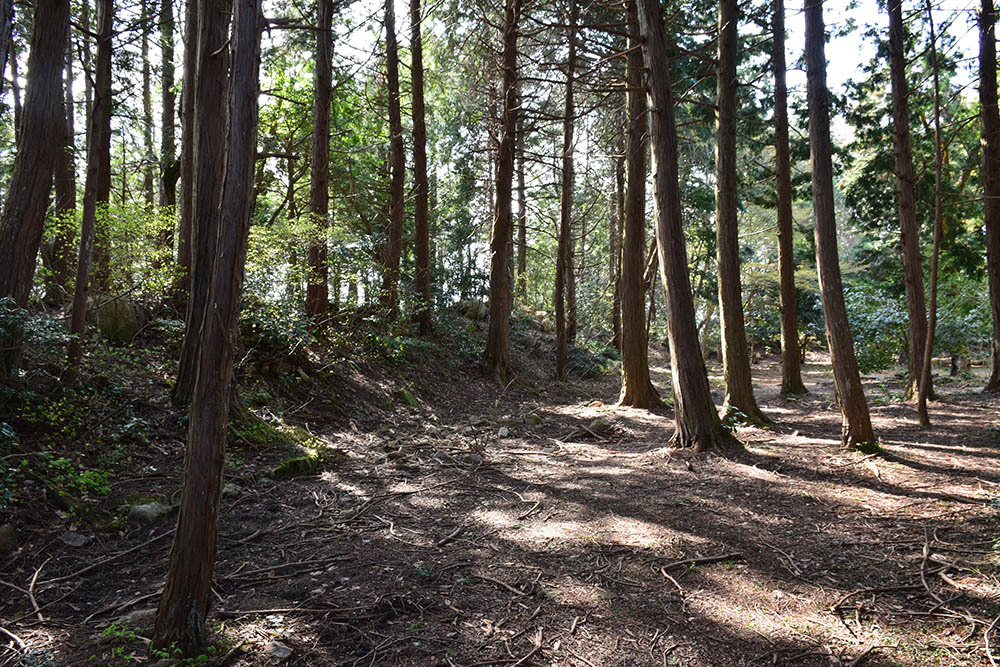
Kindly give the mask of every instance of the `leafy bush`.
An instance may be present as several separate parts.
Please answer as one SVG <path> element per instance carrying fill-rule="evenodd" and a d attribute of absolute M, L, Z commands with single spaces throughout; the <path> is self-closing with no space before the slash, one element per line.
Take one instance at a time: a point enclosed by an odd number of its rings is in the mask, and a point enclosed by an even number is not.
<path fill-rule="evenodd" d="M 899 356 L 907 352 L 908 324 L 908 317 L 904 303 L 868 285 L 857 285 L 845 289 L 845 301 L 847 306 L 859 369 L 863 374 L 888 368 L 894 365 Z"/>

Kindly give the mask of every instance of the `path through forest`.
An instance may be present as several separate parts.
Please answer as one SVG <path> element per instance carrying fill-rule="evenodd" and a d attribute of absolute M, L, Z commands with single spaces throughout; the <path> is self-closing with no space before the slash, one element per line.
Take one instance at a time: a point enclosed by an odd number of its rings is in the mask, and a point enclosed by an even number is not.
<path fill-rule="evenodd" d="M 276 483 L 258 474 L 268 463 L 246 452 L 230 479 L 222 515 L 216 590 L 217 665 L 528 665 L 987 665 L 1000 609 L 995 543 L 1000 515 L 1000 400 L 979 392 L 982 376 L 938 384 L 943 401 L 931 404 L 935 430 L 920 431 L 913 407 L 895 402 L 899 382 L 892 375 L 873 378 L 866 386 L 883 452 L 868 456 L 841 451 L 830 373 L 818 357 L 804 369 L 810 394 L 794 401 L 778 397 L 778 368 L 769 360 L 754 366 L 761 406 L 779 425 L 775 430 L 739 429 L 748 449 L 735 460 L 673 452 L 666 446 L 673 427 L 668 408 L 657 414 L 613 407 L 618 385 L 613 373 L 586 383 L 498 388 L 474 373 L 440 369 L 413 386 L 422 407 L 397 407 L 391 412 L 354 406 L 345 417 L 325 423 L 317 412 L 308 427 L 343 453 L 321 473 Z M 0 609 L 4 627 L 58 664 L 129 664 L 144 655 L 141 637 L 165 574 L 169 524 L 93 536 L 86 553 L 41 530 L 0 571 L 7 586 Z M 667 387 L 662 356 L 654 356 L 656 386 Z M 131 614 L 122 625 L 138 629 L 100 633 L 116 618 Z M 176 486 L 177 465 L 162 483 Z M 25 594 L 30 591 L 41 609 L 35 614 Z M 28 616 L 11 622 L 14 608 Z"/>

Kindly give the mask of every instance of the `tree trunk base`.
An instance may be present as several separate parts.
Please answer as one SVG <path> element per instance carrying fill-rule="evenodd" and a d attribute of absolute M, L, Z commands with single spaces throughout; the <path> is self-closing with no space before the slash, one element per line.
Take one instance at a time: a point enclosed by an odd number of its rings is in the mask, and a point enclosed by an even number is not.
<path fill-rule="evenodd" d="M 690 449 L 697 453 L 702 453 L 713 450 L 727 456 L 745 452 L 743 444 L 731 433 L 720 425 L 716 428 L 705 429 L 701 428 L 690 428 L 679 425 L 670 441 L 670 447 L 676 449 Z"/>
<path fill-rule="evenodd" d="M 658 393 L 653 385 L 649 383 L 644 391 L 640 391 L 627 384 L 623 386 L 619 400 L 616 405 L 619 407 L 629 407 L 650 410 L 663 404 Z"/>
<path fill-rule="evenodd" d="M 781 396 L 798 396 L 805 395 L 809 393 L 800 377 L 798 378 L 783 378 L 780 393 Z"/>

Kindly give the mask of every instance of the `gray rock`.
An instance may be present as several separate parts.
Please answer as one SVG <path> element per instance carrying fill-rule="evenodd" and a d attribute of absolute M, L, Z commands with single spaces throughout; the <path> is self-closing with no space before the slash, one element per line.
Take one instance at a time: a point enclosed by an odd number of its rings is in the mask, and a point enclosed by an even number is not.
<path fill-rule="evenodd" d="M 11 524 L 0 525 L 0 554 L 6 553 L 14 550 L 19 545 L 19 539 L 16 528 Z"/>
<path fill-rule="evenodd" d="M 68 546 L 75 547 L 80 547 L 85 545 L 89 542 L 91 538 L 76 532 L 67 530 L 62 533 L 59 539 Z"/>
<path fill-rule="evenodd" d="M 229 482 L 224 485 L 222 492 L 223 497 L 232 497 L 240 495 L 244 489 L 239 485 L 233 482 Z"/>
<path fill-rule="evenodd" d="M 140 608 L 121 616 L 116 619 L 117 623 L 140 629 L 149 628 L 153 626 L 155 622 L 157 610 L 151 607 L 149 608 Z"/>
<path fill-rule="evenodd" d="M 507 427 L 501 427 L 498 432 L 498 437 L 503 438 L 509 437 L 510 433 L 510 429 Z"/>
<path fill-rule="evenodd" d="M 128 519 L 142 523 L 155 523 L 167 517 L 172 514 L 174 510 L 171 506 L 158 502 L 153 502 L 142 504 L 129 506 Z"/>
<path fill-rule="evenodd" d="M 279 642 L 274 641 L 266 648 L 266 654 L 272 659 L 280 663 L 288 660 L 293 655 L 293 650 Z"/>

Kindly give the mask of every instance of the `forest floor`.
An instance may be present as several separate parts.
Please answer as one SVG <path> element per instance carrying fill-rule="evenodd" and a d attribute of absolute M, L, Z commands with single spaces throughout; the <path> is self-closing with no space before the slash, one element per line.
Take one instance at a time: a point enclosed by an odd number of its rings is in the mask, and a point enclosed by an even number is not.
<path fill-rule="evenodd" d="M 839 448 L 840 419 L 825 358 L 811 355 L 803 373 L 810 393 L 796 399 L 779 397 L 779 370 L 774 359 L 753 366 L 758 401 L 777 425 L 772 429 L 738 428 L 747 451 L 732 458 L 670 450 L 673 412 L 616 408 L 617 372 L 559 384 L 544 380 L 500 387 L 482 376 L 474 364 L 450 363 L 443 350 L 428 350 L 429 359 L 401 370 L 362 371 L 354 364 L 341 365 L 341 382 L 333 390 L 306 383 L 259 408 L 294 424 L 327 454 L 310 473 L 277 482 L 264 474 L 297 447 L 231 444 L 221 518 L 209 664 L 232 665 L 650 666 L 807 665 L 995 665 L 1000 656 L 1000 550 L 1000 398 L 979 392 L 985 380 L 981 366 L 952 381 L 939 378 L 939 400 L 931 403 L 933 430 L 918 429 L 914 407 L 900 402 L 898 376 L 868 376 L 866 386 L 881 451 L 869 456 Z M 19 545 L 0 559 L 0 665 L 145 665 L 150 619 L 163 583 L 172 532 L 169 518 L 150 525 L 127 520 L 106 533 L 44 502 L 38 486 L 35 502 L 13 506 Z M 113 486 L 113 496 L 177 499 L 182 469 L 183 421 L 166 406 L 166 380 L 136 384 L 131 401 L 157 429 Z M 654 384 L 670 394 L 663 350 L 653 348 Z M 519 341 L 538 360 L 547 357 L 549 338 L 535 334 Z M 546 362 L 537 360 L 532 376 L 545 376 Z"/>

